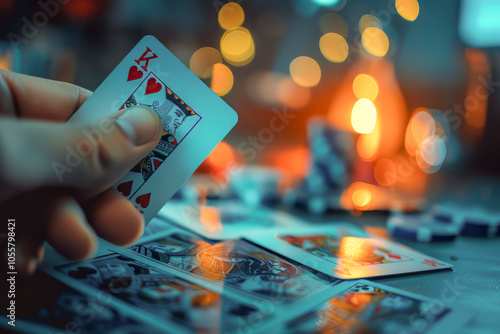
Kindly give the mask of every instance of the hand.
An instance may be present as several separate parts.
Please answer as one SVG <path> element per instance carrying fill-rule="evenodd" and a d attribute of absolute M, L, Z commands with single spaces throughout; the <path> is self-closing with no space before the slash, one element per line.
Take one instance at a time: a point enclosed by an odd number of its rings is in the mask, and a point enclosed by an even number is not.
<path fill-rule="evenodd" d="M 130 202 L 110 187 L 157 145 L 161 136 L 161 120 L 151 108 L 140 106 L 121 110 L 93 124 L 65 123 L 92 93 L 87 90 L 70 84 L 22 75 L 1 70 L 0 78 L 0 225 L 7 227 L 7 219 L 15 219 L 16 267 L 17 271 L 31 273 L 43 256 L 43 244 L 45 240 L 66 258 L 75 260 L 87 257 L 93 253 L 96 247 L 96 234 L 118 245 L 129 245 L 142 234 L 144 222 L 141 215 Z M 1 242 L 2 248 L 7 247 L 5 238 Z M 6 252 L 2 252 L 4 261 Z M 5 227 L 2 233 L 7 234 Z"/>

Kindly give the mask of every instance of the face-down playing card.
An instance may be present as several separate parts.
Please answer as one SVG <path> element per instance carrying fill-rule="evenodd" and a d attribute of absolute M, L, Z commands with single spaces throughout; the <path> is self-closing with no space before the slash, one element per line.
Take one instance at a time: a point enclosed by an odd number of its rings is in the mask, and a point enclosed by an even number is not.
<path fill-rule="evenodd" d="M 451 265 L 391 241 L 377 238 L 362 238 L 350 235 L 344 235 L 334 228 L 330 230 L 304 227 L 295 229 L 278 229 L 257 235 L 249 235 L 247 239 L 261 246 L 312 268 L 328 275 L 342 279 L 357 279 L 367 277 L 383 276 L 441 269 L 451 268 Z"/>
<path fill-rule="evenodd" d="M 259 318 L 261 326 L 274 315 L 272 311 L 261 307 L 256 303 L 244 302 L 205 288 L 176 276 L 175 272 L 166 268 L 162 269 L 154 268 L 146 264 L 123 255 L 113 254 L 108 256 L 99 257 L 86 262 L 61 266 L 55 269 L 73 279 L 68 281 L 86 285 L 112 296 L 138 312 L 146 312 L 156 317 L 156 322 L 163 323 L 174 323 L 188 332 L 219 333 L 247 332 L 253 328 L 252 319 Z"/>
<path fill-rule="evenodd" d="M 247 242 L 241 240 L 220 242 L 216 243 L 206 241 L 190 233 L 178 229 L 172 230 L 167 233 L 159 236 L 153 236 L 148 240 L 128 248 L 129 251 L 153 262 L 156 267 L 168 267 L 178 270 L 210 285 L 221 287 L 234 293 L 249 299 L 271 300 L 277 304 L 288 304 L 300 301 L 316 295 L 340 281 L 311 269 L 306 268 L 292 261 L 288 261 Z"/>
<path fill-rule="evenodd" d="M 449 308 L 440 300 L 433 299 L 364 280 L 349 282 L 350 286 L 341 285 L 342 291 L 334 293 L 333 297 L 308 309 L 308 310 L 288 321 L 283 332 L 292 333 L 403 333 L 413 334 L 454 332 L 469 320 L 472 314 L 466 310 Z"/>
<path fill-rule="evenodd" d="M 105 80 L 92 95 L 73 116 L 69 121 L 84 123 L 94 122 L 111 113 L 137 105 L 149 106 L 157 112 L 162 121 L 162 135 L 159 144 L 145 157 L 134 166 L 131 171 L 115 184 L 114 188 L 129 200 L 143 214 L 146 224 L 150 220 L 196 169 L 237 122 L 237 115 L 229 106 L 187 68 L 154 37 L 146 35 Z"/>

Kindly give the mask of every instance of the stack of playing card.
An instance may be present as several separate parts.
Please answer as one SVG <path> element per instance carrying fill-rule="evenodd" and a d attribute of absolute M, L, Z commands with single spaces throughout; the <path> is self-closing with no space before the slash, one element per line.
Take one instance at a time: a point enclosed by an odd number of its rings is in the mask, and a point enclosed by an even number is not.
<path fill-rule="evenodd" d="M 368 237 L 363 230 L 347 223 L 332 223 L 312 228 L 299 219 L 272 209 L 253 208 L 235 199 L 218 200 L 199 205 L 195 195 L 178 194 L 178 199 L 167 205 L 147 228 L 145 236 L 132 246 L 121 248 L 100 239 L 96 257 L 83 262 L 71 262 L 48 250 L 42 269 L 64 284 L 59 293 L 41 307 L 38 313 L 18 317 L 21 332 L 70 330 L 74 332 L 110 332 L 111 328 L 122 333 L 143 332 L 205 333 L 330 332 L 438 333 L 460 327 L 469 317 L 461 310 L 444 306 L 436 309 L 428 298 L 360 279 L 452 268 L 450 264 L 387 240 Z M 86 122 L 95 120 L 118 109 L 140 104 L 151 106 L 162 117 L 164 134 L 159 145 L 114 187 L 125 196 L 150 220 L 191 174 L 236 122 L 236 114 L 200 81 L 154 38 L 148 36 L 141 41 L 77 113 L 72 121 Z M 315 157 L 315 168 L 323 167 L 322 158 L 334 158 L 339 170 L 321 172 L 329 187 L 340 187 L 348 169 L 348 160 L 337 146 L 336 134 L 320 123 L 318 129 L 325 145 Z M 232 185 L 244 188 L 245 182 Z"/>

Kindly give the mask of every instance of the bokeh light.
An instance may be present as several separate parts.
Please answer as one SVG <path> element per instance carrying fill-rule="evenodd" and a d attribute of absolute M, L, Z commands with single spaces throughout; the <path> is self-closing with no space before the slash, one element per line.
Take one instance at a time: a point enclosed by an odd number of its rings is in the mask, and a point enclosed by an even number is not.
<path fill-rule="evenodd" d="M 213 64 L 212 71 L 212 78 L 210 87 L 217 95 L 222 96 L 226 95 L 232 88 L 234 80 L 232 71 L 225 65 L 221 63 Z"/>
<path fill-rule="evenodd" d="M 358 24 L 359 30 L 362 34 L 367 28 L 372 27 L 374 27 L 379 29 L 383 29 L 383 26 L 381 22 L 378 18 L 374 16 L 369 14 L 364 14 L 360 19 Z"/>
<path fill-rule="evenodd" d="M 313 59 L 305 56 L 301 56 L 294 59 L 290 64 L 290 74 L 293 80 L 299 85 L 305 87 L 311 87 L 316 86 L 319 82 L 321 78 L 321 70 L 317 62 Z"/>
<path fill-rule="evenodd" d="M 436 129 L 435 122 L 429 110 L 425 108 L 417 108 L 414 112 L 408 124 L 405 137 L 405 147 L 407 152 L 412 156 L 416 156 L 416 151 L 424 139 L 431 135 L 435 135 Z"/>
<path fill-rule="evenodd" d="M 370 133 L 374 130 L 377 118 L 377 114 L 375 105 L 369 100 L 364 97 L 356 102 L 352 110 L 351 117 L 351 123 L 354 130 L 359 133 L 366 134 Z"/>
<path fill-rule="evenodd" d="M 320 38 L 319 44 L 321 52 L 325 58 L 331 61 L 336 63 L 340 63 L 344 62 L 347 58 L 349 53 L 349 49 L 348 44 L 344 37 L 339 34 L 331 32 L 332 33 L 327 33 Z"/>
<path fill-rule="evenodd" d="M 436 135 L 431 135 L 423 140 L 421 146 L 420 144 L 419 152 L 422 158 L 425 162 L 431 166 L 437 166 L 442 165 L 446 156 L 446 146 L 442 138 Z"/>
<path fill-rule="evenodd" d="M 247 29 L 240 27 L 236 27 L 225 32 L 221 39 L 220 48 L 222 55 L 229 64 L 236 66 L 242 66 L 248 64 L 253 58 L 255 54 L 255 45 L 251 34 Z"/>
<path fill-rule="evenodd" d="M 363 46 L 367 52 L 377 57 L 382 57 L 386 55 L 389 49 L 389 40 L 386 34 L 381 29 L 374 27 L 368 27 L 363 31 L 362 38 L 362 42 Z"/>
<path fill-rule="evenodd" d="M 379 90 L 378 85 L 375 79 L 369 75 L 365 74 L 360 74 L 353 80 L 353 91 L 356 97 L 359 99 L 365 98 L 373 101 L 376 99 Z"/>
<path fill-rule="evenodd" d="M 347 23 L 344 18 L 337 13 L 329 12 L 322 15 L 319 21 L 319 26 L 322 33 L 326 34 L 331 32 L 339 34 L 346 39 L 348 36 L 348 27 Z"/>
<path fill-rule="evenodd" d="M 199 77 L 204 79 L 209 78 L 212 74 L 212 66 L 218 63 L 222 63 L 222 57 L 220 53 L 217 49 L 210 47 L 202 47 L 196 51 L 191 57 L 190 62 L 190 69 L 193 73 Z"/>
<path fill-rule="evenodd" d="M 413 21 L 418 17 L 419 13 L 419 5 L 418 0 L 396 0 L 395 5 L 398 12 L 403 18 L 409 21 Z"/>
<path fill-rule="evenodd" d="M 240 26 L 244 21 L 245 16 L 243 10 L 240 5 L 234 2 L 229 2 L 222 7 L 219 12 L 218 16 L 218 20 L 221 27 L 227 30 L 236 27 Z"/>
<path fill-rule="evenodd" d="M 368 205 L 370 202 L 372 198 L 372 194 L 370 190 L 368 189 L 358 189 L 353 192 L 352 196 L 352 200 L 355 207 L 356 208 L 362 208 Z"/>

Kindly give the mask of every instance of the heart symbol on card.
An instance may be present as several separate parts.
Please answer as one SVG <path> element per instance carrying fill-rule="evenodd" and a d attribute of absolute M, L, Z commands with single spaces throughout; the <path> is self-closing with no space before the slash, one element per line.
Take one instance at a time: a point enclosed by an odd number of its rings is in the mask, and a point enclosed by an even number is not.
<path fill-rule="evenodd" d="M 149 205 L 151 194 L 152 193 L 146 193 L 148 194 L 144 194 L 137 197 L 135 201 L 138 204 L 143 208 L 147 208 Z"/>
<path fill-rule="evenodd" d="M 138 70 L 137 66 L 132 66 L 129 70 L 128 78 L 127 81 L 137 80 L 138 79 L 142 78 L 143 74 L 143 72 Z"/>
<path fill-rule="evenodd" d="M 126 196 L 130 195 L 132 187 L 133 181 L 127 181 L 129 182 L 120 183 L 122 184 L 118 185 L 116 189 L 125 196 Z"/>
<path fill-rule="evenodd" d="M 157 83 L 155 78 L 151 78 L 147 81 L 147 85 L 146 89 L 145 94 L 146 95 L 158 92 L 161 90 L 162 86 L 160 83 Z"/>

